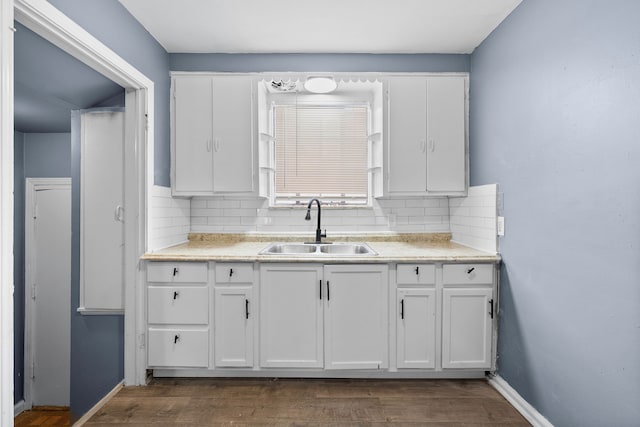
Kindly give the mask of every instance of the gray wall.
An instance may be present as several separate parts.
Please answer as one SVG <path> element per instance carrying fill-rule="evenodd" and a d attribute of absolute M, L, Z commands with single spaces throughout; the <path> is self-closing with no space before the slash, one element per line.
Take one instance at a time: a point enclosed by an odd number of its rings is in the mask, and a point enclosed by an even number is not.
<path fill-rule="evenodd" d="M 469 72 L 470 60 L 470 55 L 418 54 L 176 54 L 170 54 L 170 66 L 172 71 L 253 72 L 282 71 L 291 71 L 376 72 Z"/>
<path fill-rule="evenodd" d="M 50 0 L 51 4 L 60 10 L 148 77 L 155 82 L 155 184 L 170 186 L 169 161 L 169 56 L 164 50 L 126 10 L 117 0 L 94 0 L 90 2 L 78 0 Z M 71 419 L 77 419 L 95 404 L 123 378 L 123 335 L 123 316 L 107 316 L 81 317 L 75 313 L 79 300 L 79 155 L 76 147 L 73 152 L 72 175 L 72 231 L 74 238 L 72 245 L 71 358 Z"/>
<path fill-rule="evenodd" d="M 471 184 L 499 183 L 504 196 L 506 234 L 500 243 L 504 262 L 501 274 L 501 308 L 498 369 L 501 376 L 556 426 L 637 426 L 640 419 L 640 148 L 640 24 L 640 2 L 629 0 L 532 0 L 526 1 L 473 53 L 471 60 Z"/>
<path fill-rule="evenodd" d="M 24 328 L 25 324 L 24 311 L 25 304 L 24 295 L 25 267 L 24 254 L 25 207 L 24 142 L 24 133 L 14 131 L 14 242 L 13 246 L 14 258 L 14 298 L 13 302 L 14 320 L 14 402 L 18 402 L 24 399 Z"/>
<path fill-rule="evenodd" d="M 80 196 L 81 150 L 80 111 L 72 111 L 71 116 L 71 135 L 72 227 L 71 304 L 71 355 L 70 402 L 72 421 L 80 417 L 90 409 L 124 378 L 124 315 L 83 316 L 77 312 L 80 302 Z"/>
<path fill-rule="evenodd" d="M 154 82 L 155 96 L 155 123 L 154 127 L 155 147 L 154 170 L 154 184 L 166 187 L 170 186 L 170 158 L 169 93 L 170 86 L 169 67 L 169 56 L 159 43 L 140 25 L 117 0 L 50 0 L 51 4 L 77 23 Z"/>
<path fill-rule="evenodd" d="M 15 132 L 14 137 L 14 253 L 14 395 L 14 401 L 18 402 L 24 398 L 24 374 L 25 278 L 25 179 L 29 177 L 33 178 L 44 177 L 71 177 L 71 138 L 69 133 L 48 133 L 34 134 Z"/>

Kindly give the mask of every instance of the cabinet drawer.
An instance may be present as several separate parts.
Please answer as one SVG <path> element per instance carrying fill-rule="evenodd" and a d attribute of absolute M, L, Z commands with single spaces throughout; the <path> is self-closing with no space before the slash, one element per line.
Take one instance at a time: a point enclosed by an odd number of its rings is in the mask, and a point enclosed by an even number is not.
<path fill-rule="evenodd" d="M 148 303 L 148 323 L 165 324 L 200 324 L 204 325 L 208 324 L 208 320 L 209 314 L 208 310 L 209 304 L 208 291 L 208 287 L 188 287 L 150 286 L 148 289 L 147 299 Z"/>
<path fill-rule="evenodd" d="M 493 264 L 447 264 L 443 266 L 443 285 L 449 285 L 483 284 L 493 284 Z"/>
<path fill-rule="evenodd" d="M 147 267 L 147 282 L 184 283 L 206 283 L 208 279 L 208 267 L 206 262 L 150 262 Z"/>
<path fill-rule="evenodd" d="M 432 264 L 398 264 L 397 266 L 396 279 L 397 283 L 405 285 L 416 284 L 435 284 L 435 266 Z"/>
<path fill-rule="evenodd" d="M 153 367 L 208 367 L 209 353 L 209 329 L 195 330 L 167 329 L 158 329 L 150 328 L 148 332 L 148 366 Z"/>
<path fill-rule="evenodd" d="M 253 264 L 249 263 L 216 263 L 215 268 L 215 277 L 216 283 L 253 283 L 254 275 Z"/>

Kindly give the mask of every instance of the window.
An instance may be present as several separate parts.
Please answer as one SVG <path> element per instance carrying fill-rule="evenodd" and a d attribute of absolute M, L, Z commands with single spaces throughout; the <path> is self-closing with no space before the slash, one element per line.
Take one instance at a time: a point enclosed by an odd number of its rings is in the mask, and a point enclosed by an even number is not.
<path fill-rule="evenodd" d="M 306 91 L 303 86 L 304 76 L 285 74 L 276 78 L 262 80 L 258 85 L 259 183 L 259 195 L 270 200 L 270 206 L 292 206 L 305 204 L 312 198 L 319 198 L 324 205 L 353 206 L 371 206 L 372 198 L 382 196 L 383 122 L 383 91 L 381 82 L 364 76 L 335 78 L 339 82 L 336 90 L 328 94 L 317 94 Z"/>
<path fill-rule="evenodd" d="M 368 161 L 369 105 L 363 105 L 334 103 L 326 104 L 297 104 L 274 104 L 275 180 L 274 201 L 276 205 L 283 205 L 305 203 L 312 197 L 320 198 L 325 204 L 366 205 L 368 201 Z"/>

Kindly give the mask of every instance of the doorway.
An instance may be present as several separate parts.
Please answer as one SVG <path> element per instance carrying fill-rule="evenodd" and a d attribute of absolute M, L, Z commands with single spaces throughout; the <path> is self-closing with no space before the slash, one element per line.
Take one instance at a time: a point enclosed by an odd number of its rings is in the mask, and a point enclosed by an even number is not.
<path fill-rule="evenodd" d="M 27 409 L 33 406 L 69 406 L 70 392 L 70 299 L 71 277 L 71 178 L 27 178 L 26 183 L 25 224 L 26 283 L 25 374 L 25 402 Z"/>

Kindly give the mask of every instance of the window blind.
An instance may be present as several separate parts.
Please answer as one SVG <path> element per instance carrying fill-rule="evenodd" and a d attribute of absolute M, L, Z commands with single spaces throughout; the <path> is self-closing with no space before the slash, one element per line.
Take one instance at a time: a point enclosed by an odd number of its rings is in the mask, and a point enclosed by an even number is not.
<path fill-rule="evenodd" d="M 286 203 L 287 198 L 290 202 L 296 198 L 321 197 L 337 203 L 366 203 L 368 187 L 368 105 L 275 105 L 274 109 L 275 131 L 275 190 L 276 202 Z"/>

